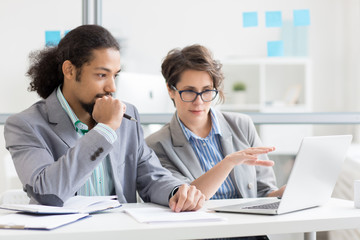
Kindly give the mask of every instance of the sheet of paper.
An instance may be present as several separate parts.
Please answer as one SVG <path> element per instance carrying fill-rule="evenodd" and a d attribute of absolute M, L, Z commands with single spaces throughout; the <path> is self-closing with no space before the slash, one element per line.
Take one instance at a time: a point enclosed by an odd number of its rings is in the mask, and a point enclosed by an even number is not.
<path fill-rule="evenodd" d="M 310 13 L 309 9 L 303 9 L 299 10 L 293 10 L 293 20 L 294 26 L 309 26 L 310 24 Z"/>
<path fill-rule="evenodd" d="M 266 23 L 266 27 L 282 27 L 282 15 L 281 11 L 267 11 L 265 14 Z"/>
<path fill-rule="evenodd" d="M 243 27 L 257 27 L 258 25 L 258 16 L 257 12 L 244 12 L 243 15 Z"/>
<path fill-rule="evenodd" d="M 0 208 L 3 209 L 33 213 L 40 214 L 58 214 L 81 213 L 92 213 L 122 206 L 116 199 L 116 196 L 74 196 L 64 203 L 64 207 L 58 207 L 41 205 L 33 204 L 4 204 L 0 205 Z"/>
<path fill-rule="evenodd" d="M 267 53 L 268 57 L 275 57 L 284 56 L 284 45 L 283 41 L 268 41 L 267 44 Z"/>
<path fill-rule="evenodd" d="M 55 46 L 59 43 L 61 39 L 61 35 L 60 31 L 45 31 L 45 40 L 46 46 Z"/>
<path fill-rule="evenodd" d="M 69 209 L 76 209 L 81 213 L 92 213 L 100 210 L 100 211 L 108 209 L 115 208 L 121 206 L 121 205 L 117 200 L 117 196 L 74 196 L 65 202 L 63 207 Z"/>
<path fill-rule="evenodd" d="M 12 210 L 15 211 L 31 213 L 38 214 L 65 214 L 78 213 L 78 210 L 61 207 L 57 207 L 41 205 L 31 204 L 2 204 L 0 207 L 2 209 Z"/>
<path fill-rule="evenodd" d="M 215 214 L 202 211 L 198 211 L 184 212 L 176 213 L 169 209 L 153 207 L 149 207 L 147 208 L 141 208 L 125 209 L 124 211 L 141 223 L 169 223 L 173 222 L 196 221 L 225 221 L 226 219 Z"/>
<path fill-rule="evenodd" d="M 54 215 L 33 215 L 16 213 L 0 216 L 0 228 L 5 229 L 37 229 L 50 230 L 74 222 L 78 220 L 90 216 L 87 214 L 76 214 Z"/>

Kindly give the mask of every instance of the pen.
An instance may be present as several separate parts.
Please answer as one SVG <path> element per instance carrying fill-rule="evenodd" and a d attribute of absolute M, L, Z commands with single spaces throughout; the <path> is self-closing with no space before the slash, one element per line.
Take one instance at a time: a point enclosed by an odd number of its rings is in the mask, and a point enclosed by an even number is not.
<path fill-rule="evenodd" d="M 137 122 L 137 120 L 129 115 L 125 113 L 123 116 L 127 119 L 129 119 L 129 120 Z"/>

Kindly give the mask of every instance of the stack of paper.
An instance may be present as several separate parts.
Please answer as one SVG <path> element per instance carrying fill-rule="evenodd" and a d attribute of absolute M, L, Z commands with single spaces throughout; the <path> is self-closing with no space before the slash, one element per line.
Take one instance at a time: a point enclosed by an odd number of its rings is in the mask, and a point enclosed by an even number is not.
<path fill-rule="evenodd" d="M 135 208 L 125 209 L 125 212 L 129 214 L 139 222 L 142 223 L 169 223 L 173 222 L 196 221 L 223 221 L 227 219 L 222 217 L 215 214 L 202 211 L 181 212 L 179 213 L 174 212 L 170 209 L 153 207 L 149 207 L 147 208 Z"/>
<path fill-rule="evenodd" d="M 0 228 L 5 229 L 24 229 L 45 230 L 49 230 L 54 229 L 59 227 L 79 220 L 85 218 L 89 216 L 89 214 L 80 214 L 48 215 L 38 215 L 36 216 L 27 214 L 13 213 L 15 214 L 10 214 L 0 217 Z"/>
<path fill-rule="evenodd" d="M 57 207 L 40 205 L 30 204 L 6 204 L 0 205 L 1 210 L 2 209 L 17 211 L 19 213 L 6 215 L 0 217 L 0 228 L 30 229 L 44 229 L 48 230 L 53 229 L 89 216 L 88 214 L 122 206 L 114 196 L 98 196 L 94 197 L 84 196 L 75 196 L 64 203 L 64 207 Z"/>
<path fill-rule="evenodd" d="M 0 208 L 3 209 L 11 210 L 29 213 L 40 214 L 60 214 L 83 213 L 93 213 L 122 206 L 116 199 L 116 196 L 74 196 L 64 203 L 64 207 L 58 207 L 41 205 L 31 204 L 4 204 L 0 205 Z"/>

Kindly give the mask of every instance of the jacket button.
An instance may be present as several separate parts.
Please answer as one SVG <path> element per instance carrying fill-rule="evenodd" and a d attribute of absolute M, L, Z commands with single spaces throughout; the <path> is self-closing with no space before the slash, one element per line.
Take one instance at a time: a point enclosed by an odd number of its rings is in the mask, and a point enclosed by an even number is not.
<path fill-rule="evenodd" d="M 103 152 L 103 148 L 101 146 L 98 150 L 99 153 L 102 153 Z"/>
<path fill-rule="evenodd" d="M 249 189 L 252 189 L 253 188 L 253 184 L 251 183 L 249 183 L 248 186 Z"/>
<path fill-rule="evenodd" d="M 96 156 L 92 155 L 91 158 L 92 161 L 96 160 Z"/>

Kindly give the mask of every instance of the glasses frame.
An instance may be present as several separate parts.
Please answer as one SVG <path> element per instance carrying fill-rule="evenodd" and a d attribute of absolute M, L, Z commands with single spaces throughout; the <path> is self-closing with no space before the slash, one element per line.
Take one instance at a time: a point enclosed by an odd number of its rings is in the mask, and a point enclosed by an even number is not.
<path fill-rule="evenodd" d="M 171 88 L 179 93 L 180 97 L 183 102 L 194 102 L 200 94 L 201 101 L 202 100 L 204 102 L 210 102 L 214 100 L 217 96 L 218 92 L 219 91 L 215 89 L 211 90 L 205 90 L 201 92 L 197 92 L 192 90 L 178 90 L 175 86 L 171 86 Z M 183 99 L 182 94 L 184 92 L 191 92 L 196 94 L 195 98 L 191 101 L 187 101 Z M 202 94 L 206 93 L 204 92 L 215 92 L 215 94 L 213 98 L 209 101 L 205 101 L 203 98 Z"/>

